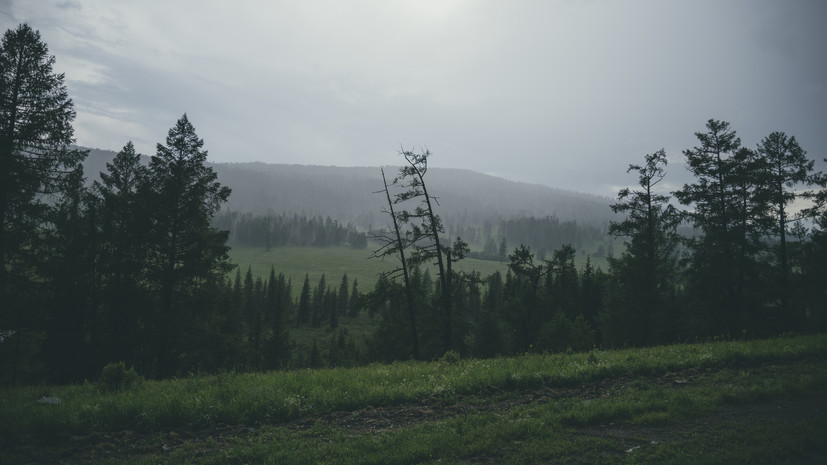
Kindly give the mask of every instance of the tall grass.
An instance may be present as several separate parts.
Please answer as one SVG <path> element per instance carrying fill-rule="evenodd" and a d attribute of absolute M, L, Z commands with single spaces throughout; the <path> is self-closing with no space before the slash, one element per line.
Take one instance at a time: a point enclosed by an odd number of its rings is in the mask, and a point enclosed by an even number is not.
<path fill-rule="evenodd" d="M 128 390 L 108 392 L 91 383 L 80 385 L 7 387 L 0 389 L 0 435 L 70 433 L 123 429 L 150 431 L 183 426 L 198 427 L 221 423 L 240 424 L 275 424 L 312 414 L 393 405 L 433 398 L 449 402 L 460 396 L 473 394 L 493 387 L 503 391 L 540 386 L 565 387 L 598 381 L 607 377 L 653 375 L 696 367 L 707 368 L 753 364 L 775 360 L 817 358 L 827 356 L 827 335 L 810 335 L 766 340 L 700 343 L 614 351 L 595 351 L 585 354 L 530 354 L 519 357 L 472 360 L 425 362 L 406 362 L 347 369 L 302 370 L 256 374 L 224 374 L 158 381 L 145 381 Z M 825 374 L 813 373 L 806 383 L 827 382 Z M 729 401 L 737 401 L 750 393 L 731 392 Z M 593 421 L 573 415 L 568 421 L 574 424 Z M 45 396 L 60 399 L 58 404 L 40 403 Z M 720 400 L 728 401 L 723 392 Z"/>

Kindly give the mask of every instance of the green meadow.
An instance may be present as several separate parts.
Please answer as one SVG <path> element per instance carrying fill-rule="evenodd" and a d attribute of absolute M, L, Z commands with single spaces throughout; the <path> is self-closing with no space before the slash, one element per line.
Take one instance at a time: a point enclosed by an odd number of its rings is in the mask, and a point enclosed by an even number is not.
<path fill-rule="evenodd" d="M 528 354 L 517 357 L 464 360 L 452 355 L 434 362 L 403 362 L 346 369 L 301 370 L 242 374 L 231 373 L 117 385 L 95 382 L 66 386 L 0 387 L 0 463 L 242 464 L 247 463 L 391 464 L 498 463 L 641 464 L 824 463 L 827 453 L 827 335 L 807 335 L 760 340 L 698 343 L 578 354 Z"/>
<path fill-rule="evenodd" d="M 258 247 L 236 246 L 230 250 L 230 257 L 233 263 L 237 264 L 243 276 L 249 266 L 254 277 L 259 276 L 265 280 L 274 266 L 276 273 L 283 273 L 285 277 L 291 280 L 294 298 L 300 292 L 305 276 L 309 276 L 311 287 L 315 287 L 322 275 L 326 276 L 327 284 L 334 287 L 338 285 L 343 275 L 347 273 L 350 285 L 357 278 L 360 292 L 367 292 L 372 290 L 380 274 L 395 270 L 399 265 L 398 261 L 392 258 L 380 259 L 370 257 L 378 246 L 372 242 L 366 249 L 355 249 L 343 246 L 327 247 L 279 247 L 268 250 Z M 476 271 L 483 276 L 488 276 L 496 271 L 506 274 L 507 263 L 467 258 L 456 264 L 457 269 L 467 272 Z M 430 270 L 432 277 L 436 278 L 435 266 Z"/>

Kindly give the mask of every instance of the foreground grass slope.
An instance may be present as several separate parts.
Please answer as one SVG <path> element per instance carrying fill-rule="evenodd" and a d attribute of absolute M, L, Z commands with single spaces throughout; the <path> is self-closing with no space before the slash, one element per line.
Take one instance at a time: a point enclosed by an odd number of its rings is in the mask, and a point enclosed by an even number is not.
<path fill-rule="evenodd" d="M 827 456 L 824 440 L 827 432 L 827 335 L 813 335 L 756 341 L 706 343 L 568 355 L 532 355 L 510 358 L 374 365 L 357 369 L 305 370 L 259 374 L 231 374 L 162 381 L 146 381 L 126 391 L 105 392 L 95 385 L 18 387 L 0 390 L 0 463 L 71 461 L 126 463 L 480 463 L 784 463 L 818 462 Z M 60 403 L 45 403 L 48 398 L 60 399 Z"/>

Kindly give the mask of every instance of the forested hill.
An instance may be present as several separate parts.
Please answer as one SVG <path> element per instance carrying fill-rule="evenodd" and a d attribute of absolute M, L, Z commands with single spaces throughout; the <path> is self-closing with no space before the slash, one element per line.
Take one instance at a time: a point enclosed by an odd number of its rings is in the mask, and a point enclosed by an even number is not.
<path fill-rule="evenodd" d="M 309 218 L 318 215 L 356 224 L 360 227 L 381 226 L 386 222 L 384 196 L 375 192 L 382 189 L 380 167 L 342 167 L 255 163 L 217 163 L 211 165 L 218 174 L 220 182 L 233 190 L 226 207 L 231 210 L 261 214 L 269 212 L 306 214 Z M 533 184 L 512 181 L 463 169 L 430 168 L 426 177 L 428 191 L 439 199 L 438 213 L 451 224 L 482 224 L 486 219 L 494 222 L 504 219 L 527 216 L 543 217 L 554 216 L 561 220 L 574 220 L 585 225 L 605 225 L 612 214 L 608 206 L 612 199 Z M 112 151 L 91 150 L 86 162 L 86 174 L 89 179 L 94 178 L 116 154 Z M 398 167 L 386 166 L 385 171 L 389 183 L 397 173 Z"/>

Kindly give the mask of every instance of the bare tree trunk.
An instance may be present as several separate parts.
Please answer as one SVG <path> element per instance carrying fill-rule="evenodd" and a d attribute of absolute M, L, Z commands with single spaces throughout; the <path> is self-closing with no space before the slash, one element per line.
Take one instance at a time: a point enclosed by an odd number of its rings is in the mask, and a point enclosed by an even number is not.
<path fill-rule="evenodd" d="M 420 359 L 420 353 L 415 309 L 413 303 L 412 292 L 409 280 L 409 274 L 404 249 L 404 244 L 396 215 L 393 208 L 393 203 L 390 196 L 384 170 L 380 169 L 383 179 L 384 190 L 386 194 L 389 210 L 393 223 L 399 257 L 401 262 L 404 284 L 411 337 L 413 348 L 413 355 L 416 360 Z"/>
<path fill-rule="evenodd" d="M 439 220 L 434 213 L 433 206 L 424 181 L 424 172 L 417 166 L 413 160 L 406 155 L 406 159 L 416 174 L 423 192 L 424 200 L 427 207 L 427 212 L 430 228 L 429 233 L 433 239 L 436 252 L 439 279 L 441 284 L 443 313 L 443 339 L 444 351 L 452 350 L 452 333 L 451 322 L 452 318 L 451 285 L 450 280 L 443 261 L 442 254 L 444 251 L 440 243 L 439 232 Z"/>

